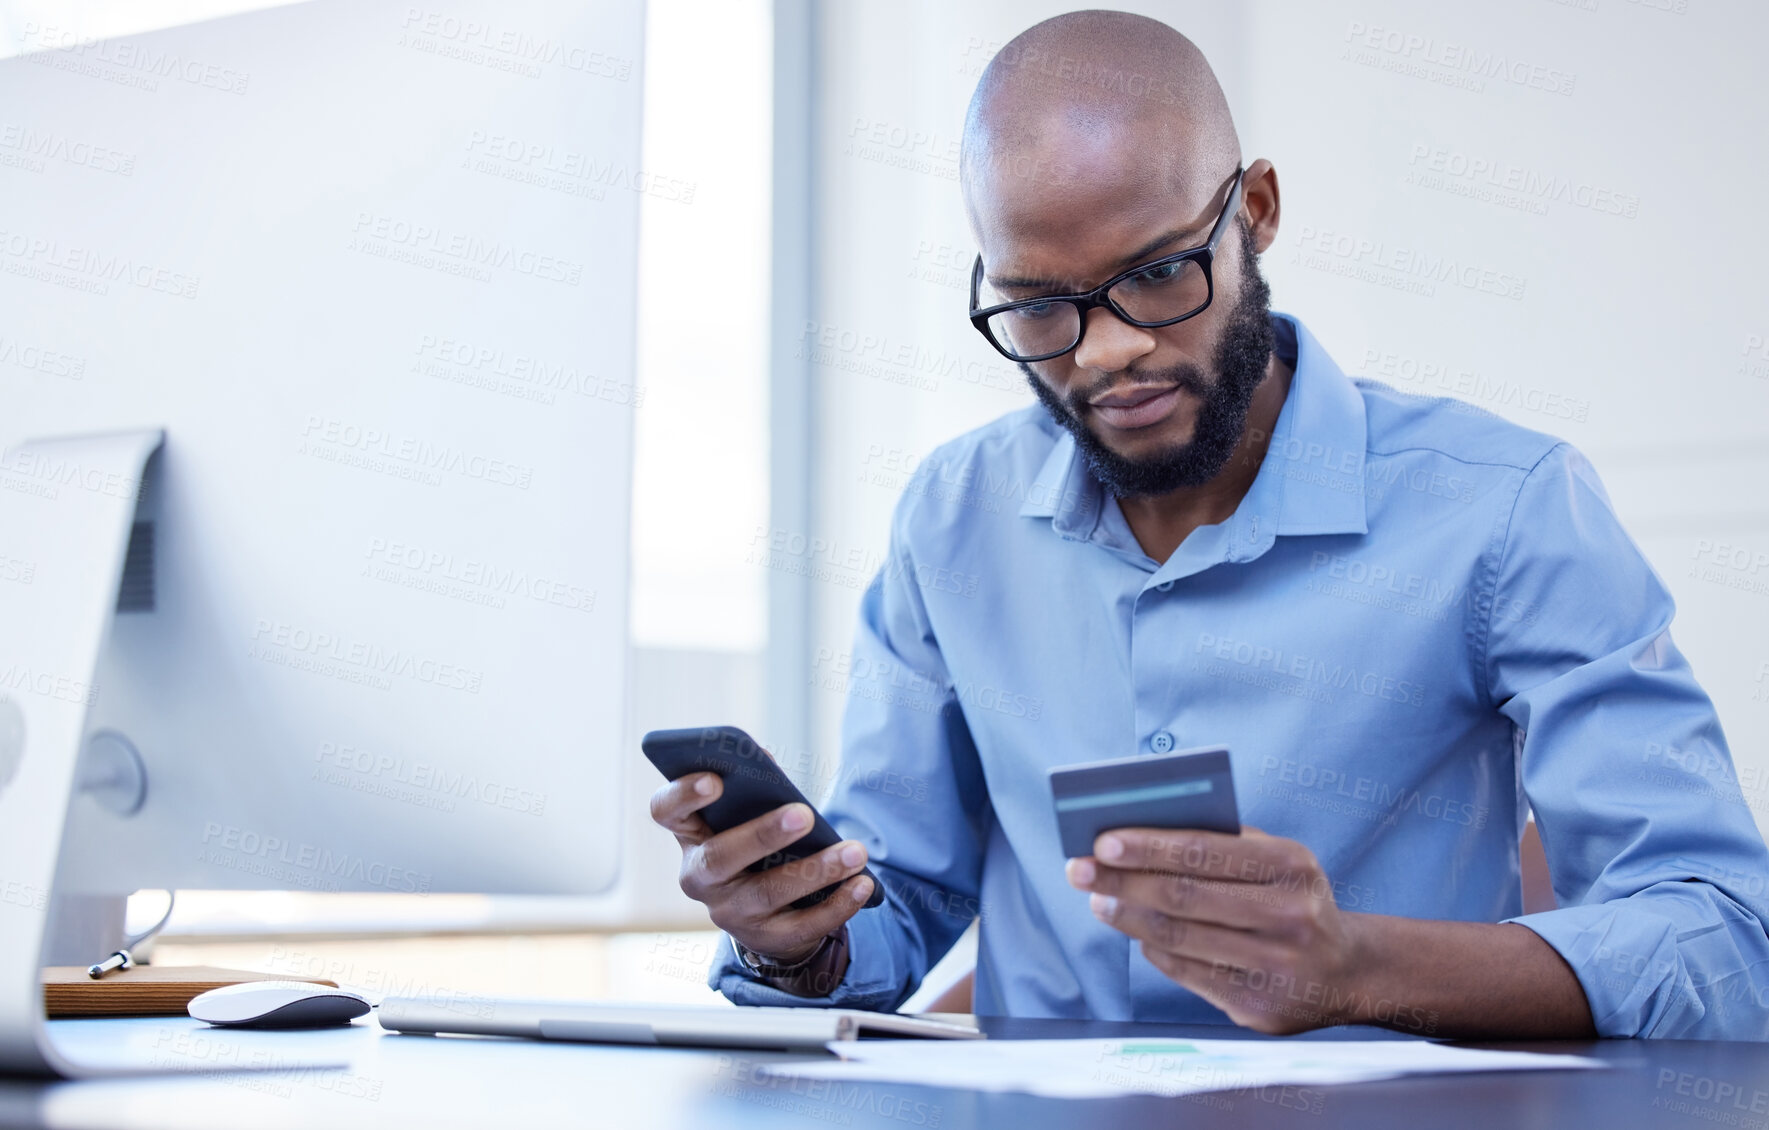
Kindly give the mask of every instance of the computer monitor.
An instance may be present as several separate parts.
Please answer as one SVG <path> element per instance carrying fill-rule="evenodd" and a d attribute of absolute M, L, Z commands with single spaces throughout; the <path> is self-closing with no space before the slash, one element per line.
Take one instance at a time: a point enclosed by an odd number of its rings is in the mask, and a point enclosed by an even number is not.
<path fill-rule="evenodd" d="M 42 799 L 67 785 L 53 768 L 77 741 L 88 787 L 68 806 L 53 900 L 114 896 L 145 888 L 588 894 L 607 888 L 620 865 L 626 654 L 636 255 L 643 6 L 640 0 L 322 0 L 110 41 L 86 41 L 77 27 L 25 25 L 26 53 L 0 69 L 0 693 L 0 846 L 14 852 L 63 825 Z M 0 968 L 8 999 L 36 998 L 6 947 L 47 920 L 44 883 L 1 869 Z M 0 1061 L 29 1068 L 14 1009 L 0 1001 Z"/>

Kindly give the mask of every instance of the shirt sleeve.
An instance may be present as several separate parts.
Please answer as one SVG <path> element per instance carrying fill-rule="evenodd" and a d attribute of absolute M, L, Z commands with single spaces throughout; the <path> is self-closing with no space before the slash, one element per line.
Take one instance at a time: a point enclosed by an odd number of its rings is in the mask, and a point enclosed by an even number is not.
<path fill-rule="evenodd" d="M 847 969 L 839 984 L 825 996 L 808 998 L 769 984 L 739 958 L 727 936 L 709 973 L 709 984 L 737 1003 L 893 1010 L 912 994 L 925 974 L 982 911 L 979 896 L 982 853 L 993 816 L 977 753 L 934 633 L 918 579 L 932 572 L 919 566 L 910 544 L 921 495 L 913 481 L 896 507 L 888 557 L 863 595 L 854 646 L 848 656 L 819 655 L 811 677 L 816 685 L 846 694 L 836 786 L 821 810 L 840 834 L 867 845 L 869 867 L 884 889 L 884 904 L 857 912 L 847 925 Z"/>
<path fill-rule="evenodd" d="M 1510 919 L 1536 932 L 1568 962 L 1583 988 L 1600 1036 L 1769 1039 L 1769 907 L 1764 896 L 1769 854 L 1744 797 L 1715 709 L 1668 633 L 1675 607 L 1668 591 L 1621 526 L 1591 465 L 1564 443 L 1551 450 L 1526 476 L 1499 542 L 1486 627 L 1486 679 L 1494 704 L 1518 728 L 1521 783 L 1537 820 L 1560 908 Z"/>

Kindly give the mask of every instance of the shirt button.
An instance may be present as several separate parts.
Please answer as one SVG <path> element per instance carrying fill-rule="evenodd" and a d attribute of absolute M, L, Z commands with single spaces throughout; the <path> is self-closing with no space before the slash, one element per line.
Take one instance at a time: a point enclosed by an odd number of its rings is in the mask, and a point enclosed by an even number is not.
<path fill-rule="evenodd" d="M 1153 751 L 1158 754 L 1164 754 L 1170 752 L 1174 747 L 1174 737 L 1168 732 L 1163 730 L 1155 733 L 1150 740 L 1150 745 Z"/>
<path fill-rule="evenodd" d="M 1158 591 L 1165 592 L 1169 591 L 1173 586 L 1173 581 L 1169 580 L 1158 584 L 1155 586 Z"/>

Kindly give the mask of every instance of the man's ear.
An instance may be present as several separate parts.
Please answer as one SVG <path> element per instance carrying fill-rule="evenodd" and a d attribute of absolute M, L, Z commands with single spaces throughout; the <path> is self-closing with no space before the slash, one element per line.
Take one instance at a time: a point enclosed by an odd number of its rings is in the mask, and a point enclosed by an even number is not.
<path fill-rule="evenodd" d="M 1261 158 L 1248 167 L 1243 177 L 1243 207 L 1247 213 L 1255 250 L 1263 253 L 1276 241 L 1280 214 L 1280 193 L 1275 168 L 1269 160 Z"/>

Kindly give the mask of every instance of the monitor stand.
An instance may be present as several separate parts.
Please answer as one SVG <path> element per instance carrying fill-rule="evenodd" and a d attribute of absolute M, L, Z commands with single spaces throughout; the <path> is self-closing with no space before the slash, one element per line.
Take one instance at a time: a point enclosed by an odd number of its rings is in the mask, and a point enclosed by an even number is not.
<path fill-rule="evenodd" d="M 110 909 L 77 898 L 54 904 L 53 886 L 85 734 L 97 665 L 116 607 L 125 556 L 148 461 L 163 444 L 163 431 L 149 430 L 31 441 L 0 452 L 0 564 L 19 563 L 0 573 L 0 795 L 0 1075 L 92 1075 L 57 1052 L 47 1037 L 40 975 L 54 906 L 62 929 L 89 945 L 122 926 L 113 901 Z"/>

